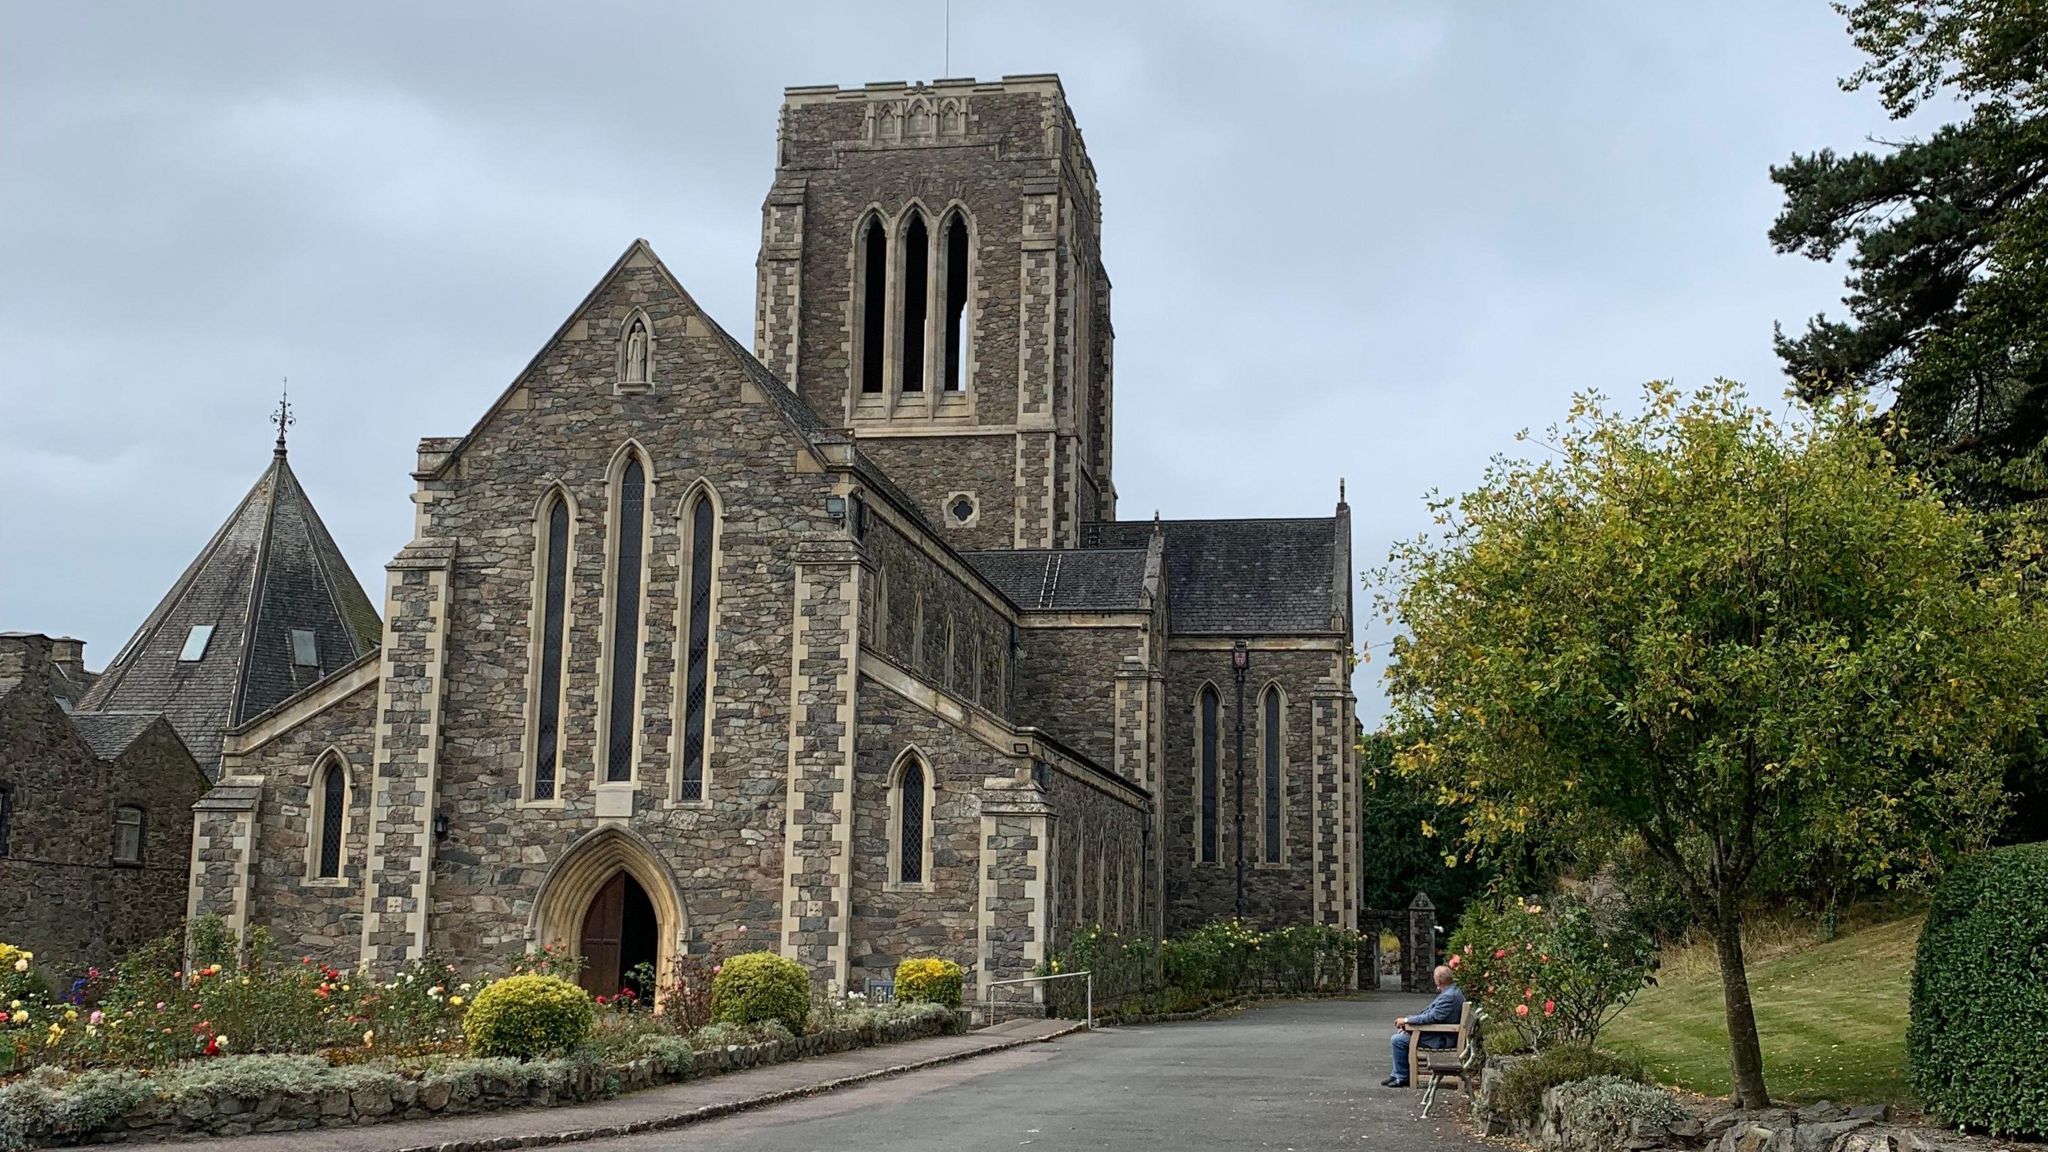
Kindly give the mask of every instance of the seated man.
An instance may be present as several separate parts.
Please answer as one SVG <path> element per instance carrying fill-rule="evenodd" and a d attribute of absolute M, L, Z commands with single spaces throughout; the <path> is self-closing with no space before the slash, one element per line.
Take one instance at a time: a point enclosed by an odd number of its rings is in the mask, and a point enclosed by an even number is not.
<path fill-rule="evenodd" d="M 1423 1013 L 1413 1016 L 1396 1018 L 1397 1031 L 1391 1037 L 1393 1073 L 1381 1083 L 1387 1087 L 1405 1087 L 1409 1086 L 1411 1026 L 1429 1024 L 1456 1024 L 1460 1021 L 1465 1001 L 1463 993 L 1453 982 L 1453 971 L 1445 965 L 1434 968 L 1434 983 L 1439 993 Z M 1424 1049 L 1448 1049 L 1455 1044 L 1455 1035 L 1448 1033 L 1423 1033 L 1416 1042 Z"/>

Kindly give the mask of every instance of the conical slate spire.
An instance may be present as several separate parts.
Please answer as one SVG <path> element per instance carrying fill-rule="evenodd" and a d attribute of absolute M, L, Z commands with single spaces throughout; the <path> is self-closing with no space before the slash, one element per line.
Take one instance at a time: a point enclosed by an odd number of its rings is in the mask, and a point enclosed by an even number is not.
<path fill-rule="evenodd" d="M 80 705 L 80 711 L 163 712 L 209 775 L 217 774 L 224 731 L 263 712 L 379 646 L 382 626 L 374 605 L 355 578 L 289 466 L 281 438 L 269 467 L 124 647 Z"/>

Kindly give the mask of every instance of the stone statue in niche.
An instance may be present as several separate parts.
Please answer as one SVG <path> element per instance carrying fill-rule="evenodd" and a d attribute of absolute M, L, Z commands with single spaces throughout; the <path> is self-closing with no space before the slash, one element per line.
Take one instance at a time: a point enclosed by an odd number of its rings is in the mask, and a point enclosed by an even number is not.
<path fill-rule="evenodd" d="M 644 318 L 636 316 L 630 323 L 625 339 L 622 372 L 622 383 L 644 385 L 650 381 L 650 365 L 649 361 L 650 343 Z"/>

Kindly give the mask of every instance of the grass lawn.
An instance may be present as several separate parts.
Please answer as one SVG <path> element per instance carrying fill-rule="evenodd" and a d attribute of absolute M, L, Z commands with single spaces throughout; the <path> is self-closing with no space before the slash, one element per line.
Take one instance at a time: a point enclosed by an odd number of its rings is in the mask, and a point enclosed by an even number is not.
<path fill-rule="evenodd" d="M 1916 917 L 1865 928 L 1801 950 L 1749 961 L 1748 970 L 1769 1087 L 1774 1098 L 1803 1102 L 1820 1100 L 1914 1104 L 1905 1077 L 1910 970 L 1922 920 Z M 1600 1044 L 1644 1060 L 1657 1080 L 1708 1095 L 1728 1095 L 1730 1084 L 1722 991 L 1710 947 L 1670 957 L 1656 987 L 1646 989 L 1601 1035 Z"/>

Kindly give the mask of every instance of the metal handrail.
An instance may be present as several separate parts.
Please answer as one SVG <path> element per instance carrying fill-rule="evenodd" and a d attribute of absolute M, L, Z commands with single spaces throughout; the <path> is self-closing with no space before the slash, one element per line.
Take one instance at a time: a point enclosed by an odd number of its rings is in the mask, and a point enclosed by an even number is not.
<path fill-rule="evenodd" d="M 1086 978 L 1085 1003 L 1086 1018 L 1085 1023 L 1086 1030 L 1093 1030 L 1092 995 L 1092 969 L 1075 972 L 1046 974 L 992 981 L 986 984 L 985 1012 L 989 1025 L 995 1024 L 995 1005 L 994 988 L 1001 986 L 1073 978 Z"/>

